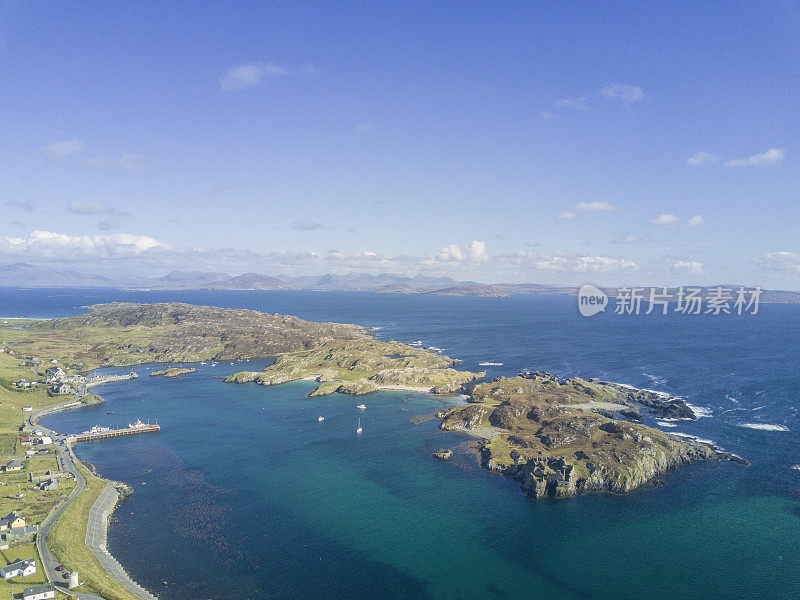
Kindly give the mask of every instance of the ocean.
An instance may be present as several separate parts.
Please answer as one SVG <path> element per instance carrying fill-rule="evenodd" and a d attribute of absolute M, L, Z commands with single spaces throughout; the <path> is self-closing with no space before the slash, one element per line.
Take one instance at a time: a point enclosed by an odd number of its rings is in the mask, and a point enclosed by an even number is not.
<path fill-rule="evenodd" d="M 78 444 L 77 455 L 95 464 L 101 475 L 132 484 L 135 493 L 117 507 L 109 530 L 109 548 L 136 580 L 163 599 L 343 598 L 486 599 L 796 598 L 800 597 L 800 357 L 797 352 L 800 305 L 764 304 L 757 315 L 723 316 L 578 314 L 575 297 L 476 298 L 305 292 L 133 292 L 110 290 L 4 290 L 0 290 L 0 315 L 51 317 L 78 314 L 82 305 L 111 301 L 176 301 L 260 310 L 377 327 L 378 337 L 439 347 L 470 370 L 486 370 L 489 377 L 515 374 L 521 369 L 544 369 L 561 376 L 588 376 L 681 395 L 705 415 L 695 421 L 678 421 L 668 430 L 708 439 L 750 461 L 749 467 L 726 462 L 698 463 L 663 475 L 664 486 L 647 485 L 625 496 L 597 493 L 564 500 L 533 500 L 523 495 L 516 481 L 485 471 L 465 452 L 466 436 L 439 431 L 435 419 L 415 425 L 410 420 L 458 400 L 387 391 L 357 398 L 339 395 L 310 399 L 304 395 L 313 385 L 302 381 L 274 387 L 225 384 L 218 378 L 236 371 L 262 369 L 267 360 L 198 366 L 198 372 L 173 380 L 146 377 L 153 365 L 136 366 L 140 378 L 97 388 L 107 404 L 50 416 L 44 424 L 60 432 L 78 432 L 95 425 L 122 425 L 139 418 L 160 423 L 160 433 Z M 455 449 L 453 460 L 441 463 L 429 455 L 442 447 Z M 359 415 L 365 431 L 354 433 Z"/>

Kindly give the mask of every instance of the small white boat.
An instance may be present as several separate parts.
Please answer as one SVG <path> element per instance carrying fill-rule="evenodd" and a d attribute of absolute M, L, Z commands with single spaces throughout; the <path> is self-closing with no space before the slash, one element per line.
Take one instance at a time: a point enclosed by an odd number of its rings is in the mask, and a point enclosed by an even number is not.
<path fill-rule="evenodd" d="M 324 421 L 325 418 L 323 416 L 319 416 L 318 418 L 318 422 L 320 422 Z"/>
<path fill-rule="evenodd" d="M 204 361 L 199 363 L 202 365 L 204 365 L 208 364 Z"/>
<path fill-rule="evenodd" d="M 365 410 L 366 408 L 367 407 L 363 404 L 361 404 L 356 407 L 361 410 Z"/>
<path fill-rule="evenodd" d="M 362 432 L 362 427 L 360 421 L 360 417 L 359 417 L 357 430 L 356 431 L 356 432 L 359 436 Z"/>

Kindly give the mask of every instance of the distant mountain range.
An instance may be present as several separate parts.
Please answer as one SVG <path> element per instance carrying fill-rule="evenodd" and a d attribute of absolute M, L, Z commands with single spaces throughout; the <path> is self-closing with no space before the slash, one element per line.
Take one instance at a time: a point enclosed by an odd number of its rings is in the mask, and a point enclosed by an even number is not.
<path fill-rule="evenodd" d="M 104 287 L 143 290 L 295 290 L 419 294 L 451 296 L 498 297 L 520 294 L 553 295 L 574 295 L 578 290 L 573 286 L 552 286 L 537 284 L 484 284 L 471 281 L 458 281 L 450 277 L 438 277 L 419 275 L 412 277 L 385 273 L 377 275 L 363 273 L 333 274 L 291 277 L 283 275 L 274 277 L 258 273 L 247 273 L 236 276 L 221 272 L 203 271 L 174 271 L 163 276 L 150 278 L 138 277 L 114 278 L 22 263 L 0 265 L 0 287 Z M 762 296 L 763 302 L 800 302 L 800 292 L 765 290 Z M 617 289 L 605 288 L 605 292 L 610 296 L 616 295 Z M 725 285 L 726 288 L 737 289 L 739 285 Z M 715 286 L 703 286 L 707 289 Z"/>

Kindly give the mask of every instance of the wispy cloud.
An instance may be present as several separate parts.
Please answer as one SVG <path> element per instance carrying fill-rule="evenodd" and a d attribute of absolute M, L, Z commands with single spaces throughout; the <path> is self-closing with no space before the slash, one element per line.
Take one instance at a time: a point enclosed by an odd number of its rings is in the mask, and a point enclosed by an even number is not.
<path fill-rule="evenodd" d="M 265 77 L 274 76 L 283 76 L 289 74 L 286 69 L 273 63 L 253 62 L 232 67 L 224 76 L 220 78 L 220 84 L 223 90 L 230 91 L 236 91 L 241 90 L 259 85 Z"/>
<path fill-rule="evenodd" d="M 319 229 L 323 227 L 323 225 L 313 220 L 307 219 L 303 220 L 298 220 L 291 223 L 291 228 L 298 231 L 310 231 Z"/>
<path fill-rule="evenodd" d="M 612 244 L 625 244 L 638 243 L 642 241 L 642 238 L 638 237 L 632 233 L 626 234 L 628 235 L 622 234 L 618 235 L 612 239 Z"/>
<path fill-rule="evenodd" d="M 716 162 L 721 158 L 718 156 L 707 152 L 701 151 L 696 153 L 692 156 L 686 161 L 689 166 L 697 167 L 703 165 L 712 163 Z"/>
<path fill-rule="evenodd" d="M 371 122 L 363 123 L 356 126 L 356 133 L 362 134 L 370 131 L 375 128 L 375 124 Z"/>
<path fill-rule="evenodd" d="M 587 97 L 578 97 L 576 98 L 566 97 L 560 99 L 556 101 L 555 106 L 562 108 L 571 108 L 583 111 L 588 110 Z"/>
<path fill-rule="evenodd" d="M 134 153 L 123 153 L 119 158 L 93 157 L 82 160 L 81 165 L 91 169 L 115 172 L 122 172 L 143 169 L 150 166 L 147 160 L 143 155 Z"/>
<path fill-rule="evenodd" d="M 575 219 L 579 216 L 579 212 L 600 212 L 617 210 L 617 207 L 606 201 L 594 201 L 592 202 L 580 202 L 571 210 L 564 210 L 557 215 L 557 218 L 561 220 L 571 220 Z"/>
<path fill-rule="evenodd" d="M 89 202 L 71 201 L 68 206 L 68 212 L 78 215 L 92 215 L 116 213 L 116 209 L 100 201 L 87 201 Z"/>
<path fill-rule="evenodd" d="M 315 74 L 319 74 L 320 70 L 316 68 L 313 64 L 307 63 L 300 68 L 300 73 L 308 75 Z"/>
<path fill-rule="evenodd" d="M 541 118 L 545 120 L 550 120 L 557 119 L 558 115 L 554 113 L 549 111 L 542 110 L 538 112 L 540 117 Z"/>
<path fill-rule="evenodd" d="M 615 83 L 602 88 L 599 92 L 602 96 L 612 99 L 619 100 L 626 104 L 630 104 L 642 101 L 645 97 L 642 89 L 637 86 L 626 85 Z"/>
<path fill-rule="evenodd" d="M 101 221 L 97 223 L 98 228 L 105 231 L 119 229 L 120 225 L 120 220 L 114 217 L 110 217 Z"/>
<path fill-rule="evenodd" d="M 12 201 L 5 201 L 2 205 L 28 212 L 36 212 L 36 203 L 32 201 L 28 200 L 24 201 Z"/>
<path fill-rule="evenodd" d="M 51 144 L 42 148 L 42 151 L 48 158 L 56 160 L 67 156 L 81 153 L 84 149 L 84 144 L 77 139 L 73 138 L 72 139 L 51 143 Z"/>
<path fill-rule="evenodd" d="M 650 224 L 660 226 L 674 228 L 682 225 L 689 228 L 697 227 L 705 224 L 705 221 L 701 215 L 695 215 L 683 222 L 680 217 L 670 213 L 666 213 L 658 216 L 650 221 Z"/>
<path fill-rule="evenodd" d="M 575 208 L 580 211 L 612 211 L 618 209 L 607 201 L 595 201 L 593 202 L 581 202 L 577 204 Z"/>
<path fill-rule="evenodd" d="M 759 263 L 762 269 L 769 271 L 786 272 L 800 272 L 800 257 L 797 253 L 786 251 L 780 251 L 762 254 L 759 258 Z"/>
<path fill-rule="evenodd" d="M 772 148 L 763 153 L 752 155 L 746 158 L 730 160 L 725 162 L 725 166 L 732 167 L 749 166 L 753 166 L 757 167 L 762 166 L 767 166 L 776 164 L 784 160 L 785 156 L 785 150 Z"/>

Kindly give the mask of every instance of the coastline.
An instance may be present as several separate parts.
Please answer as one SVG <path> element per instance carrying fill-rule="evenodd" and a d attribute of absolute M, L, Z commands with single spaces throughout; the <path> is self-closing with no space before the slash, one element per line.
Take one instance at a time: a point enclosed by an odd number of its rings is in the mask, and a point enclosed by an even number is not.
<path fill-rule="evenodd" d="M 77 457 L 68 439 L 56 446 L 66 470 L 74 475 L 79 485 L 68 498 L 48 515 L 44 522 L 44 535 L 37 536 L 37 549 L 48 580 L 61 592 L 70 594 L 59 580 L 55 565 L 65 563 L 55 555 L 65 551 L 71 556 L 72 568 L 87 576 L 87 560 L 92 561 L 83 550 L 89 552 L 110 582 L 94 581 L 96 591 L 109 600 L 157 600 L 156 596 L 134 581 L 106 547 L 108 518 L 123 498 L 117 493 L 120 487 L 127 488 L 128 495 L 133 492 L 129 485 L 101 477 Z M 25 420 L 25 425 L 52 433 L 50 429 L 38 423 L 40 419 L 53 414 L 87 406 L 79 400 L 72 400 L 63 403 L 45 407 L 27 416 Z M 70 529 L 85 533 L 80 537 L 83 548 L 75 543 L 65 543 L 64 539 L 70 537 L 64 529 Z M 75 508 L 78 501 L 82 502 L 89 510 L 78 507 L 78 515 L 68 514 L 69 520 L 63 516 Z M 75 569 L 76 564 L 84 570 Z M 108 382 L 97 382 L 97 386 Z M 114 489 L 113 495 L 108 489 Z"/>

